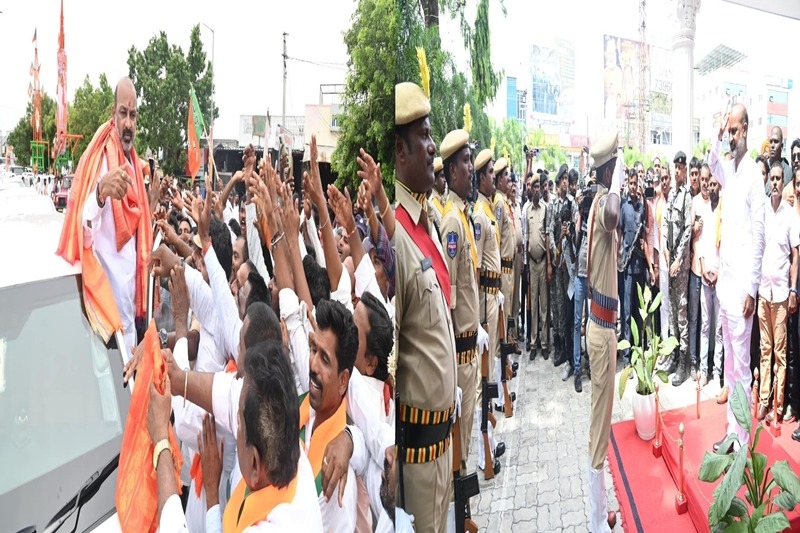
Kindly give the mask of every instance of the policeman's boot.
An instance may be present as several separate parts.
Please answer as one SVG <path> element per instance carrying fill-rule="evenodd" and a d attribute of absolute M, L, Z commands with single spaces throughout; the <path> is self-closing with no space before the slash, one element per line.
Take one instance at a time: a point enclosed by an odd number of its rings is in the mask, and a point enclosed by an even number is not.
<path fill-rule="evenodd" d="M 555 367 L 562 365 L 566 361 L 565 344 L 564 339 L 559 336 L 555 336 L 555 345 L 554 358 L 553 362 Z"/>
<path fill-rule="evenodd" d="M 660 369 L 666 372 L 668 375 L 674 373 L 678 369 L 679 350 L 677 347 L 669 356 L 667 360 L 662 364 Z"/>
<path fill-rule="evenodd" d="M 690 366 L 689 356 L 688 352 L 685 353 L 678 349 L 678 361 L 677 370 L 671 382 L 674 387 L 678 387 L 688 379 L 689 375 L 689 371 L 688 367 Z"/>

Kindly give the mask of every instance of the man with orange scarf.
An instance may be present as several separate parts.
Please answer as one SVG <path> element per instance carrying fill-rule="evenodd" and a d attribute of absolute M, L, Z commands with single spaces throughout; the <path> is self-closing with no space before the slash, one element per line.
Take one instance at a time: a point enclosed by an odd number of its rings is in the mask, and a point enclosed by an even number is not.
<path fill-rule="evenodd" d="M 138 341 L 135 324 L 136 318 L 144 319 L 146 313 L 147 263 L 153 240 L 150 211 L 145 188 L 141 161 L 135 153 L 134 142 L 138 112 L 136 91 L 130 78 L 122 78 L 117 84 L 112 118 L 98 129 L 79 162 L 69 199 L 57 254 L 72 264 L 82 262 L 84 297 L 87 315 L 94 330 L 106 342 L 121 327 L 126 346 L 130 350 Z"/>

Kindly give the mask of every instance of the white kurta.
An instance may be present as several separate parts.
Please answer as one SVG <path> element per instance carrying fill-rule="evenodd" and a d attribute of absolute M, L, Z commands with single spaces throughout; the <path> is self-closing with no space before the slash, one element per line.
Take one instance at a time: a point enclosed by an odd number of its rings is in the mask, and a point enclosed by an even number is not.
<path fill-rule="evenodd" d="M 719 156 L 721 141 L 713 145 L 710 157 L 710 168 L 721 185 L 724 197 L 721 208 L 720 268 L 716 291 L 720 301 L 720 318 L 725 346 L 725 383 L 733 389 L 738 382 L 743 384 L 748 406 L 750 401 L 750 349 L 753 315 L 745 319 L 742 310 L 747 295 L 755 298 L 761 279 L 762 260 L 765 246 L 765 198 L 761 174 L 756 163 L 747 156 L 743 158 L 739 166 L 734 169 L 734 161 L 721 161 Z M 749 434 L 737 424 L 731 408 L 732 402 L 728 402 L 728 433 L 736 432 L 742 445 L 749 442 Z"/>
<path fill-rule="evenodd" d="M 96 202 L 96 186 L 84 205 L 83 214 L 84 238 L 84 246 L 91 246 L 106 274 L 112 289 L 122 321 L 124 339 L 130 354 L 137 342 L 135 323 L 136 273 L 136 236 L 131 239 L 118 251 L 116 241 L 116 230 L 112 206 L 112 202 L 107 200 L 101 209 Z M 108 171 L 107 160 L 104 155 L 99 177 L 104 176 Z M 128 163 L 126 170 L 131 176 L 136 175 Z"/>

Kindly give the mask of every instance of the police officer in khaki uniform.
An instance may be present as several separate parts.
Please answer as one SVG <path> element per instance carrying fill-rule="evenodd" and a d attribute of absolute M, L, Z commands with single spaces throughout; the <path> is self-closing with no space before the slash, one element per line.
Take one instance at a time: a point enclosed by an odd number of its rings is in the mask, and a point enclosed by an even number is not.
<path fill-rule="evenodd" d="M 452 491 L 452 452 L 450 441 L 456 394 L 456 366 L 455 343 L 451 318 L 451 281 L 438 236 L 428 218 L 426 195 L 434 183 L 433 158 L 436 148 L 430 133 L 430 103 L 420 87 L 412 83 L 401 83 L 396 86 L 395 99 L 396 221 L 395 239 L 396 255 L 396 340 L 397 354 L 396 387 L 398 394 L 397 413 L 398 505 L 414 516 L 416 532 L 445 532 Z"/>
<path fill-rule="evenodd" d="M 440 229 L 442 217 L 444 212 L 444 207 L 446 203 L 447 195 L 446 183 L 443 168 L 443 161 L 441 156 L 434 159 L 434 177 L 435 175 L 434 185 L 430 192 L 428 200 L 429 205 L 428 208 L 429 217 L 434 223 L 438 230 Z"/>
<path fill-rule="evenodd" d="M 587 351 L 590 359 L 592 391 L 589 442 L 589 530 L 595 533 L 611 531 L 616 523 L 616 513 L 608 511 L 603 467 L 607 454 L 611 425 L 617 346 L 616 328 L 617 308 L 617 274 L 616 263 L 618 244 L 617 228 L 620 211 L 620 187 L 623 171 L 621 152 L 618 153 L 618 133 L 614 132 L 601 137 L 593 144 L 591 154 L 596 164 L 599 189 L 589 213 L 588 231 L 589 245 L 587 264 L 589 292 L 591 296 L 589 311 L 589 322 L 586 332 Z"/>
<path fill-rule="evenodd" d="M 478 299 L 477 258 L 472 226 L 469 222 L 468 204 L 464 203 L 470 192 L 473 167 L 468 134 L 464 129 L 450 131 L 442 142 L 441 152 L 444 163 L 444 175 L 449 191 L 440 227 L 440 234 L 451 281 L 451 311 L 455 336 L 456 352 L 458 367 L 458 386 L 462 389 L 460 434 L 461 440 L 461 457 L 456 459 L 460 460 L 462 471 L 466 468 L 469 451 L 477 392 L 479 365 L 476 348 L 479 327 L 478 320 Z"/>
<path fill-rule="evenodd" d="M 495 366 L 494 373 L 496 382 L 500 384 L 500 341 L 498 327 L 498 294 L 501 289 L 500 235 L 497 230 L 498 225 L 493 207 L 489 199 L 495 192 L 493 151 L 484 148 L 478 155 L 475 162 L 478 181 L 478 197 L 473 209 L 474 230 L 479 274 L 479 320 L 489 335 L 489 351 L 495 358 Z M 503 410 L 504 398 L 501 393 L 495 410 Z M 512 393 L 512 400 L 516 397 Z"/>
<path fill-rule="evenodd" d="M 500 236 L 501 271 L 503 302 L 502 310 L 504 323 L 506 324 L 506 338 L 514 323 L 509 324 L 509 319 L 511 315 L 514 284 L 514 259 L 516 252 L 516 235 L 515 222 L 509 205 L 508 194 L 510 190 L 510 173 L 507 160 L 501 157 L 494 165 L 494 169 L 496 191 L 493 199 L 495 217 Z"/>

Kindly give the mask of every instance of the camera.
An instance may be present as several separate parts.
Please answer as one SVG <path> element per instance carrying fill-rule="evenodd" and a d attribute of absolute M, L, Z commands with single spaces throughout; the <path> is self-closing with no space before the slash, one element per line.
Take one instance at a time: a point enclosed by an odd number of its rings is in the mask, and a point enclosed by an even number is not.
<path fill-rule="evenodd" d="M 579 206 L 579 210 L 582 218 L 586 219 L 598 190 L 597 184 L 592 184 L 584 187 L 581 191 L 582 198 Z"/>
<path fill-rule="evenodd" d="M 644 191 L 644 198 L 649 200 L 655 197 L 655 191 L 654 187 L 650 186 L 651 187 L 646 187 Z"/>

